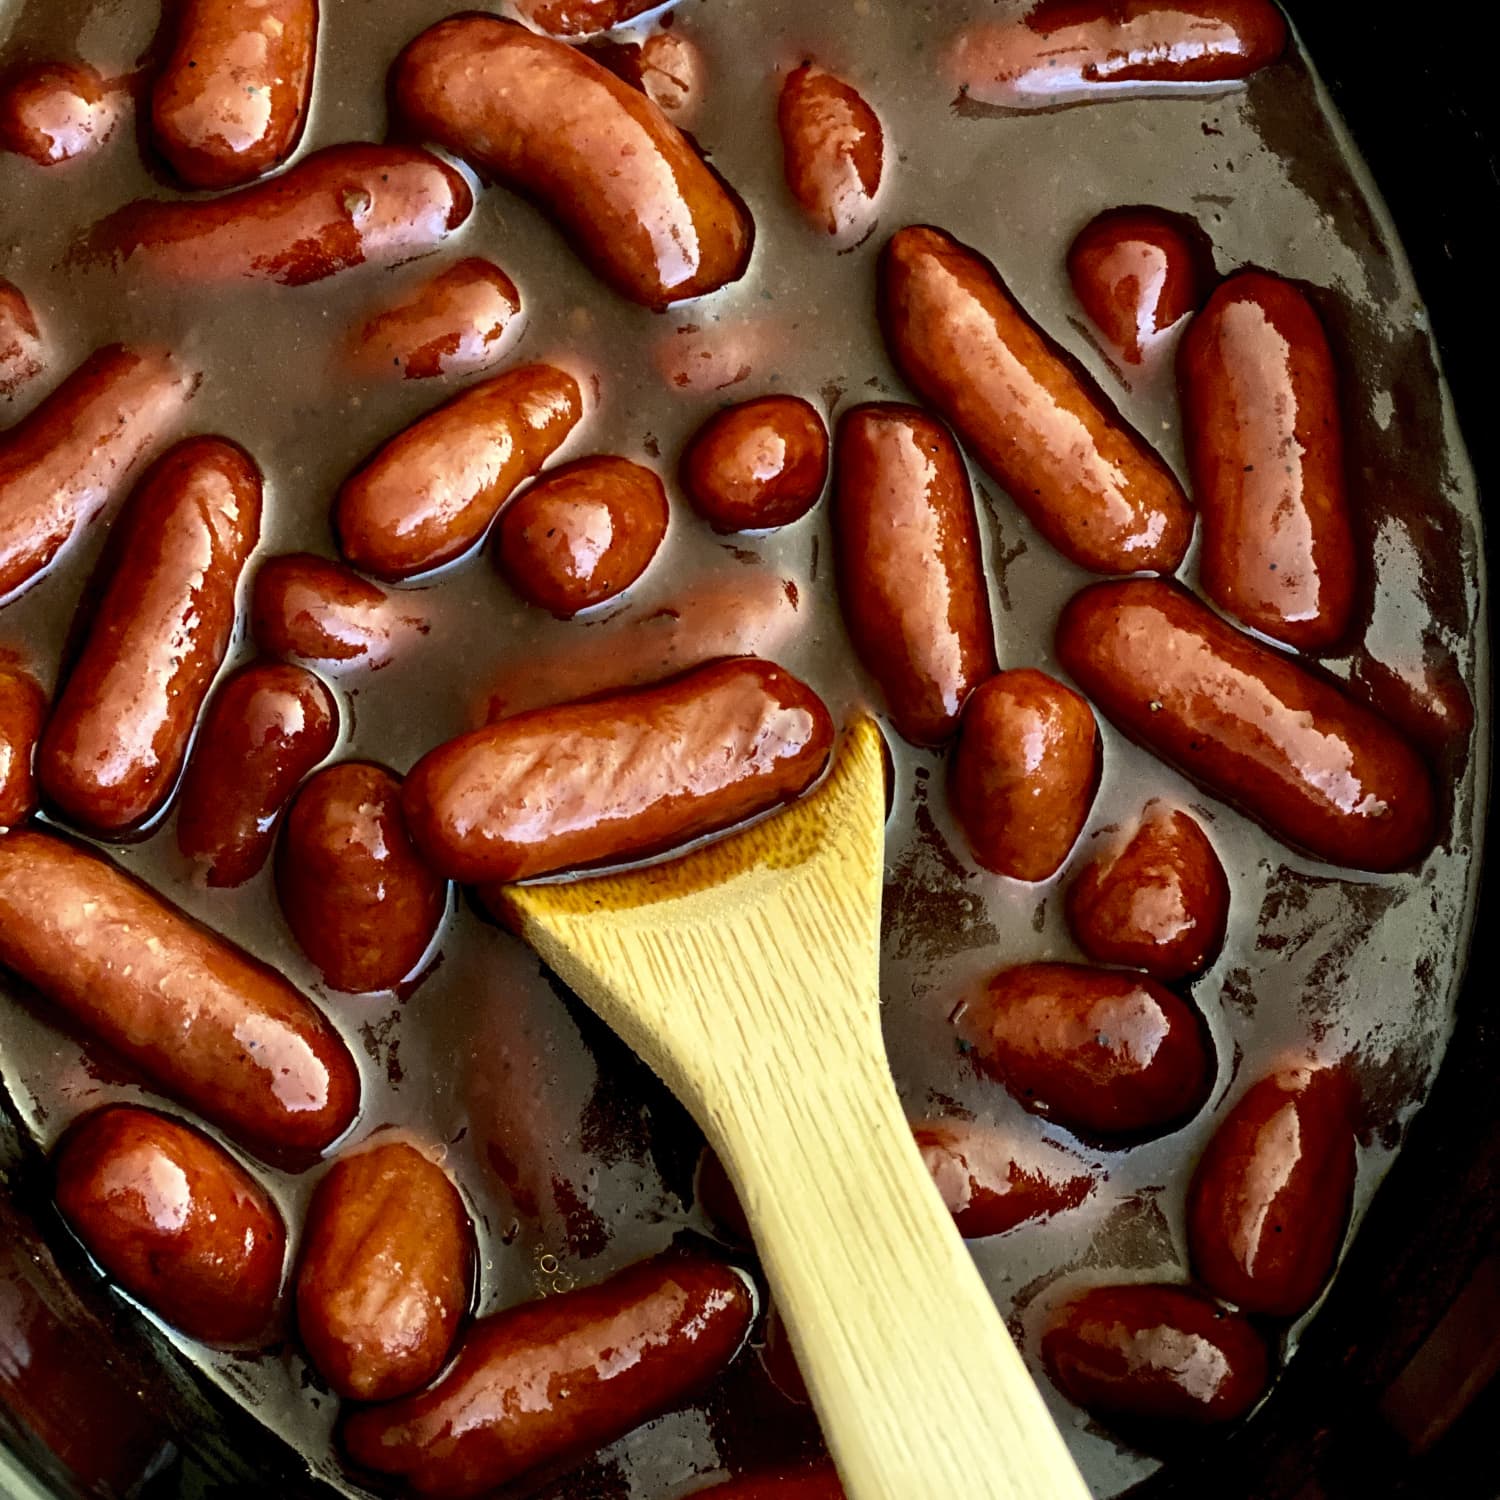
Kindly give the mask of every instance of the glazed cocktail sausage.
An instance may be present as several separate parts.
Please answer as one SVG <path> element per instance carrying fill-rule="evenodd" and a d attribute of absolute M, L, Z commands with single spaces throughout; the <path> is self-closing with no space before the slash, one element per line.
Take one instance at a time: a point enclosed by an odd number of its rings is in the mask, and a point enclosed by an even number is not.
<path fill-rule="evenodd" d="M 792 674 L 756 658 L 736 658 L 706 666 L 656 687 L 525 713 L 461 736 L 422 757 L 406 780 L 404 806 L 411 835 L 432 867 L 451 878 L 468 883 L 502 882 L 654 853 L 744 820 L 796 797 L 815 779 L 827 761 L 833 738 L 833 724 L 821 700 Z"/>
<path fill-rule="evenodd" d="M 1253 1085 L 1218 1127 L 1196 1168 L 1187 1201 L 1188 1241 L 1195 1275 L 1209 1290 L 1249 1313 L 1292 1319 L 1312 1305 L 1332 1271 L 1348 1227 L 1356 1173 L 1356 1144 L 1349 1082 L 1340 1069 L 1288 1065 Z"/>
<path fill-rule="evenodd" d="M 1109 210 L 1092 220 L 1079 234 L 1068 251 L 1067 268 L 1074 293 L 1094 324 L 1129 364 L 1141 364 L 1164 333 L 1201 306 L 1214 267 L 1201 230 L 1179 216 L 1150 206 Z"/>
<path fill-rule="evenodd" d="M 1270 1369 L 1268 1349 L 1253 1325 L 1186 1287 L 1133 1284 L 1095 1288 L 1073 1298 L 1053 1312 L 1041 1346 L 1043 1364 L 1066 1397 L 1098 1416 L 1155 1429 L 1165 1424 L 1200 1426 L 1230 1422 L 1245 1414 L 1266 1390 Z"/>
<path fill-rule="evenodd" d="M 8 397 L 43 369 L 43 345 L 37 320 L 24 294 L 12 283 L 0 276 L 0 397 Z"/>
<path fill-rule="evenodd" d="M 754 230 L 747 209 L 651 101 L 578 50 L 497 18 L 469 14 L 438 23 L 409 45 L 396 64 L 391 85 L 396 107 L 410 129 L 470 162 L 476 169 L 535 199 L 561 226 L 582 258 L 621 295 L 654 309 L 713 291 L 742 275 L 749 258 Z"/>
<path fill-rule="evenodd" d="M 231 675 L 216 693 L 206 711 L 181 788 L 176 825 L 178 848 L 198 865 L 209 887 L 242 885 L 259 871 L 269 854 L 283 810 L 300 781 L 331 752 L 338 737 L 340 713 L 330 689 L 310 671 L 292 664 L 255 662 Z"/>
<path fill-rule="evenodd" d="M 987 870 L 1021 881 L 1038 882 L 1050 879 L 1062 866 L 1087 821 L 1101 774 L 1098 729 L 1089 706 L 1080 696 L 1043 672 L 1019 668 L 991 678 L 974 691 L 964 709 L 956 749 L 950 764 L 950 796 L 953 812 L 977 861 Z"/>
<path fill-rule="evenodd" d="M 778 104 L 778 121 L 783 147 L 785 176 L 792 195 L 813 226 L 842 241 L 856 241 L 868 233 L 875 223 L 875 199 L 881 183 L 884 159 L 884 133 L 878 116 L 854 86 L 809 62 L 792 71 L 783 85 Z"/>
<path fill-rule="evenodd" d="M 1333 354 L 1316 310 L 1298 287 L 1278 277 L 1251 270 L 1223 282 L 1188 328 L 1178 351 L 1177 373 L 1188 455 L 1203 523 L 1201 578 L 1205 595 L 1240 622 L 1300 650 L 1323 650 L 1341 641 L 1351 625 L 1358 571 L 1345 479 L 1343 426 Z"/>
<path fill-rule="evenodd" d="M 978 24 L 961 31 L 950 58 L 957 83 L 972 100 L 1014 108 L 1039 107 L 1109 97 L 1143 88 L 1236 81 L 1279 59 L 1287 43 L 1287 26 L 1273 0 L 1042 0 L 1022 18 Z"/>
<path fill-rule="evenodd" d="M 981 1070 L 1002 1081 L 1023 1106 L 1089 1138 L 1131 1138 L 1160 1133 L 1184 1123 L 1205 1103 L 1214 1079 L 1214 1055 L 1202 1017 L 1183 999 L 1145 976 L 1060 963 L 1033 963 L 1000 970 L 962 1011 L 958 1023 Z"/>
<path fill-rule="evenodd" d="M 387 1401 L 422 1388 L 442 1370 L 472 1297 L 475 1254 L 472 1224 L 457 1189 L 436 1162 L 408 1142 L 386 1140 L 339 1158 L 320 1182 L 309 1206 L 295 1282 L 298 1330 L 314 1365 L 339 1395 L 358 1401 Z"/>
<path fill-rule="evenodd" d="M 214 286 L 246 279 L 299 287 L 363 264 L 391 264 L 432 250 L 468 217 L 474 199 L 463 175 L 425 151 L 387 145 L 351 144 L 328 147 L 309 155 L 276 177 L 206 201 L 136 201 L 97 225 L 88 242 L 94 254 L 118 263 L 139 261 L 156 276 L 189 285 Z"/>
<path fill-rule="evenodd" d="M 1213 793 L 1237 806 L 1286 843 L 1336 865 L 1374 871 L 1398 870 L 1425 854 L 1435 836 L 1434 791 L 1429 773 L 1416 751 L 1379 717 L 1352 701 L 1340 689 L 1232 627 L 1179 587 L 1151 579 L 1093 585 L 1073 598 L 1062 614 L 1057 633 L 1058 658 L 1092 700 L 1121 730 Z"/>
<path fill-rule="evenodd" d="M 125 90 L 103 78 L 93 67 L 77 61 L 42 62 L 12 75 L 0 84 L 0 151 L 10 151 L 26 157 L 40 166 L 51 166 L 90 154 L 109 140 L 119 122 Z"/>
<path fill-rule="evenodd" d="M 659 477 L 650 469 L 616 456 L 595 456 L 568 463 L 543 476 L 508 507 L 499 525 L 497 555 L 502 572 L 521 597 L 563 619 L 619 596 L 643 574 L 665 539 L 669 520 L 668 499 Z"/>
<path fill-rule="evenodd" d="M 401 300 L 368 318 L 351 336 L 346 355 L 347 367 L 362 376 L 418 379 L 477 372 L 498 360 L 506 332 L 520 312 L 520 296 L 511 279 L 498 267 L 479 257 L 466 258 L 421 284 Z"/>
<path fill-rule="evenodd" d="M 571 432 L 583 414 L 582 393 L 572 374 L 548 364 L 530 364 L 490 378 L 435 409 L 390 440 L 341 485 L 334 507 L 334 522 L 344 556 L 355 566 L 382 579 L 401 580 L 430 570 L 461 556 L 481 539 L 517 485 L 537 472 Z"/>
<path fill-rule="evenodd" d="M 179 177 L 191 187 L 210 189 L 232 188 L 247 184 L 288 158 L 301 135 L 311 94 L 318 24 L 318 0 L 181 0 L 175 5 L 173 47 L 155 81 L 150 102 L 153 142 Z"/>
<path fill-rule="evenodd" d="M 252 630 L 257 644 L 266 654 L 320 664 L 330 670 L 360 667 L 373 671 L 390 663 L 403 648 L 430 630 L 426 618 L 415 607 L 337 563 L 309 554 L 291 554 L 270 559 L 258 569 L 253 583 L 251 606 Z"/>
<path fill-rule="evenodd" d="M 298 943 L 332 989 L 355 994 L 394 989 L 414 974 L 440 927 L 446 906 L 446 882 L 434 875 L 418 857 L 406 833 L 401 807 L 401 780 L 382 766 L 348 761 L 317 772 L 298 792 L 285 818 L 276 860 L 276 885 L 281 908 Z"/>
<path fill-rule="evenodd" d="M 34 764 L 35 748 L 42 732 L 47 710 L 47 698 L 40 686 L 28 673 L 0 662 L 0 833 L 26 821 L 36 809 L 38 800 Z"/>
<path fill-rule="evenodd" d="M 152 1110 L 117 1104 L 86 1115 L 64 1134 L 53 1156 L 58 1210 L 109 1277 L 178 1330 L 207 1344 L 257 1347 L 271 1337 L 287 1241 L 281 1217 L 265 1189 L 215 1141 L 187 1124 Z"/>
<path fill-rule="evenodd" d="M 964 463 L 945 427 L 915 407 L 880 404 L 857 407 L 844 414 L 837 428 L 832 512 L 840 603 L 856 652 L 884 691 L 897 730 L 912 743 L 935 746 L 952 737 L 969 694 L 999 669 L 976 515 Z"/>
<path fill-rule="evenodd" d="M 755 1304 L 746 1281 L 733 1268 L 703 1256 L 668 1253 L 627 1268 L 604 1282 L 510 1309 L 477 1322 L 463 1341 L 456 1360 L 436 1386 L 420 1394 L 355 1415 L 342 1426 L 343 1443 L 357 1465 L 401 1478 L 424 1496 L 476 1496 L 566 1457 L 576 1460 L 682 1402 L 721 1372 L 740 1349 L 750 1328 Z"/>
<path fill-rule="evenodd" d="M 70 538 L 122 492 L 137 466 L 178 421 L 198 382 L 165 349 L 135 349 L 116 345 L 94 353 L 27 417 L 0 436 L 0 594 L 0 601 L 42 574 Z"/>
<path fill-rule="evenodd" d="M 277 973 L 197 923 L 105 859 L 47 833 L 22 830 L 0 836 L 0 963 L 21 977 L 86 1034 L 135 1066 L 162 1092 L 191 1106 L 258 1154 L 278 1160 L 304 1160 L 334 1142 L 351 1123 L 359 1103 L 359 1075 L 346 1045 L 316 1008 Z"/>
<path fill-rule="evenodd" d="M 38 775 L 45 797 L 71 820 L 94 834 L 117 835 L 138 828 L 162 808 L 175 787 L 202 704 L 234 632 L 239 578 L 260 534 L 262 484 L 260 472 L 245 450 L 220 438 L 192 438 L 168 451 L 145 476 L 115 524 L 102 567 L 102 594 L 87 618 L 84 644 L 60 691 L 38 753 Z"/>
<path fill-rule="evenodd" d="M 1152 802 L 1137 824 L 1116 835 L 1108 848 L 1095 857 L 1069 889 L 1066 904 L 1068 924 L 1082 951 L 1095 962 L 1141 969 L 1168 983 L 1203 972 L 1218 954 L 1226 933 L 1230 896 L 1226 873 L 1206 833 L 1189 814 L 1164 802 Z"/>
<path fill-rule="evenodd" d="M 707 84 L 707 64 L 699 46 L 680 30 L 659 30 L 637 41 L 621 41 L 600 37 L 583 45 L 588 55 L 649 98 L 679 126 L 690 127 L 703 102 Z"/>
<path fill-rule="evenodd" d="M 887 345 L 905 380 L 944 417 L 1047 540 L 1078 565 L 1097 572 L 1173 572 L 1182 560 L 1193 530 L 1193 512 L 1171 471 L 1118 414 L 1094 381 L 1014 302 L 991 263 L 941 230 L 913 225 L 892 236 L 880 261 L 880 314 Z"/>
<path fill-rule="evenodd" d="M 769 529 L 793 523 L 807 513 L 821 496 L 828 472 L 829 448 L 826 426 L 813 405 L 798 397 L 767 396 L 725 409 L 706 421 L 683 452 L 680 468 L 681 485 L 694 508 L 720 532 Z"/>

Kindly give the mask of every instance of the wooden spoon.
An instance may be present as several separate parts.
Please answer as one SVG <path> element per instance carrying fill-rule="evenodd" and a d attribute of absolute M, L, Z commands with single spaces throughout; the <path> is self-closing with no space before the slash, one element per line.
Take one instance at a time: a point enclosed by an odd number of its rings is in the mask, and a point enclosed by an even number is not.
<path fill-rule="evenodd" d="M 874 722 L 855 722 L 823 787 L 784 813 L 671 862 L 633 872 L 567 883 L 507 887 L 498 903 L 512 924 L 553 970 L 637 1051 L 692 1112 L 721 1158 L 747 1212 L 754 1239 L 850 1500 L 1087 1500 L 1088 1492 L 940 1198 L 905 1120 L 886 1060 L 879 1016 L 879 940 L 886 810 L 884 748 Z"/>

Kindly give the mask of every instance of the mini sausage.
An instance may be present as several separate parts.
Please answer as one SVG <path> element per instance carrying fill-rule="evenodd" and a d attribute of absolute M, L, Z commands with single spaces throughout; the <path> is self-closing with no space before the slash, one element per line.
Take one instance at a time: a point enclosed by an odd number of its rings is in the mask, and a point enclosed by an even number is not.
<path fill-rule="evenodd" d="M 1194 1173 L 1187 1200 L 1188 1241 L 1195 1275 L 1210 1291 L 1250 1313 L 1294 1319 L 1312 1304 L 1331 1274 L 1349 1224 L 1356 1171 L 1356 1140 L 1351 1118 L 1350 1086 L 1340 1069 L 1288 1066 L 1254 1084 L 1216 1130 Z"/>
<path fill-rule="evenodd" d="M 1103 212 L 1083 228 L 1068 250 L 1067 267 L 1074 293 L 1092 321 L 1129 364 L 1141 365 L 1163 334 L 1201 307 L 1214 268 L 1202 231 L 1188 219 L 1154 207 L 1126 207 Z"/>
<path fill-rule="evenodd" d="M 418 379 L 475 373 L 494 363 L 503 351 L 504 335 L 520 313 L 521 301 L 514 283 L 500 268 L 481 258 L 471 256 L 419 285 L 402 299 L 366 320 L 351 336 L 345 356 L 348 368 L 361 376 Z"/>
<path fill-rule="evenodd" d="M 41 63 L 11 75 L 0 87 L 0 149 L 22 155 L 41 166 L 57 165 L 94 152 L 111 137 L 120 119 L 123 90 L 105 79 L 93 68 L 81 62 L 54 61 Z"/>
<path fill-rule="evenodd" d="M 395 65 L 391 92 L 398 112 L 416 135 L 441 145 L 497 180 L 535 199 L 559 224 L 575 249 L 603 280 L 628 299 L 656 309 L 716 290 L 744 274 L 753 241 L 753 224 L 743 204 L 649 99 L 574 48 L 493 17 L 468 14 L 430 27 L 408 46 Z"/>
<path fill-rule="evenodd" d="M 1012 21 L 978 23 L 960 32 L 949 58 L 955 80 L 970 100 L 1017 109 L 1092 101 L 1174 86 L 1237 81 L 1278 60 L 1287 45 L 1287 26 L 1273 0 L 1042 0 L 1023 17 Z"/>
<path fill-rule="evenodd" d="M 151 348 L 133 350 L 117 345 L 96 351 L 22 421 L 0 436 L 0 491 L 6 499 L 0 510 L 0 601 L 41 576 L 70 538 L 122 492 L 139 464 L 180 418 L 198 383 L 166 350 Z"/>
<path fill-rule="evenodd" d="M 1097 725 L 1088 704 L 1074 692 L 1040 671 L 1024 669 L 1004 672 L 982 684 L 967 701 L 950 770 L 952 810 L 977 861 L 988 870 L 1020 881 L 1048 881 L 1062 866 L 1087 821 L 1101 775 Z"/>
<path fill-rule="evenodd" d="M 827 762 L 833 738 L 833 723 L 821 700 L 792 674 L 756 658 L 738 658 L 707 665 L 659 686 L 525 713 L 459 737 L 423 756 L 406 780 L 403 801 L 411 836 L 434 870 L 465 883 L 503 882 L 660 852 L 702 835 L 721 830 L 795 798 L 811 784 Z"/>
<path fill-rule="evenodd" d="M 1173 572 L 1182 560 L 1193 530 L 1193 512 L 1171 471 L 1117 412 L 1094 381 L 1013 301 L 994 268 L 983 257 L 938 229 L 913 225 L 892 236 L 881 257 L 879 277 L 880 317 L 888 348 L 903 377 L 954 429 L 1048 541 L 1076 564 L 1096 572 Z"/>
<path fill-rule="evenodd" d="M 690 1500 L 845 1500 L 845 1494 L 834 1466 L 828 1462 L 820 1462 L 798 1468 L 754 1473 L 694 1493 Z"/>
<path fill-rule="evenodd" d="M 700 48 L 679 30 L 660 30 L 638 41 L 624 42 L 601 38 L 583 44 L 588 55 L 645 95 L 680 127 L 689 126 L 700 110 L 706 90 L 707 66 Z"/>
<path fill-rule="evenodd" d="M 340 714 L 329 688 L 310 671 L 292 664 L 255 662 L 232 674 L 216 693 L 205 714 L 181 787 L 176 828 L 179 851 L 199 866 L 209 887 L 240 886 L 259 872 L 269 854 L 283 810 L 300 781 L 331 752 L 338 737 Z"/>
<path fill-rule="evenodd" d="M 37 682 L 26 671 L 0 663 L 0 832 L 24 823 L 37 808 L 37 789 L 34 771 L 34 753 L 47 714 L 47 697 Z"/>
<path fill-rule="evenodd" d="M 331 988 L 350 994 L 395 989 L 416 971 L 442 923 L 446 905 L 446 882 L 431 873 L 413 849 L 402 819 L 400 779 L 381 766 L 345 762 L 316 773 L 298 793 L 285 819 L 276 860 L 276 885 L 281 908 L 296 939 Z"/>
<path fill-rule="evenodd" d="M 658 682 L 722 657 L 745 654 L 772 658 L 797 635 L 805 620 L 801 594 L 794 582 L 764 568 L 739 567 L 729 575 L 709 576 L 662 603 L 623 606 L 619 616 L 582 638 L 511 663 L 489 685 L 476 716 L 479 722 L 491 722 L 523 711 Z"/>
<path fill-rule="evenodd" d="M 157 277 L 188 285 L 218 286 L 244 279 L 299 287 L 364 264 L 389 265 L 433 250 L 469 216 L 474 199 L 462 175 L 425 151 L 388 145 L 350 144 L 331 146 L 309 155 L 278 176 L 212 199 L 169 202 L 139 199 L 98 224 L 89 239 L 92 253 L 119 264 L 136 258 Z"/>
<path fill-rule="evenodd" d="M 991 1128 L 955 1117 L 914 1123 L 912 1132 L 927 1166 L 963 1238 L 977 1239 L 1006 1233 L 1022 1224 L 1043 1221 L 1082 1204 L 1094 1190 L 1094 1179 L 1077 1159 L 1047 1142 L 1008 1138 Z"/>
<path fill-rule="evenodd" d="M 302 1161 L 326 1148 L 348 1128 L 359 1105 L 359 1075 L 346 1045 L 318 1010 L 278 974 L 191 919 L 107 860 L 48 833 L 18 829 L 0 837 L 0 963 L 26 981 L 88 1036 L 135 1066 L 156 1088 L 186 1104 L 267 1160 Z"/>
<path fill-rule="evenodd" d="M 897 731 L 916 745 L 938 745 L 952 737 L 969 694 L 999 669 L 974 503 L 963 459 L 943 426 L 914 407 L 878 403 L 846 411 L 837 429 L 832 513 L 840 604 L 857 654 L 883 690 Z"/>
<path fill-rule="evenodd" d="M 284 1223 L 265 1189 L 215 1141 L 185 1123 L 149 1109 L 117 1104 L 87 1114 L 64 1134 L 53 1156 L 58 1210 L 92 1256 L 116 1283 L 173 1327 L 192 1338 L 219 1346 L 259 1347 L 269 1341 L 276 1313 L 286 1245 Z"/>
<path fill-rule="evenodd" d="M 1380 718 L 1351 700 L 1334 685 L 1233 628 L 1180 588 L 1156 580 L 1096 584 L 1076 595 L 1063 612 L 1055 641 L 1059 659 L 1085 692 L 1120 729 L 1208 790 L 1237 806 L 1284 842 L 1333 864 L 1373 871 L 1399 870 L 1427 851 L 1435 838 L 1434 793 L 1429 773 L 1417 753 Z"/>
<path fill-rule="evenodd" d="M 1167 1425 L 1207 1426 L 1231 1422 L 1247 1413 L 1261 1398 L 1270 1380 L 1270 1355 L 1264 1341 L 1248 1321 L 1226 1312 L 1204 1296 L 1185 1287 L 1145 1284 L 1097 1287 L 1071 1299 L 1053 1312 L 1040 1349 L 1049 1376 L 1066 1397 L 1097 1416 L 1155 1430 Z"/>
<path fill-rule="evenodd" d="M 643 574 L 667 534 L 669 510 L 666 492 L 654 471 L 622 458 L 601 455 L 568 463 L 542 477 L 508 507 L 499 525 L 497 555 L 502 572 L 521 597 L 563 619 L 619 596 Z"/>
<path fill-rule="evenodd" d="M 251 611 L 253 636 L 261 649 L 271 656 L 294 658 L 333 670 L 360 667 L 377 671 L 430 628 L 427 619 L 416 608 L 337 563 L 309 554 L 290 554 L 268 560 L 256 573 L 252 591 Z"/>
<path fill-rule="evenodd" d="M 154 83 L 151 99 L 151 124 L 155 145 L 181 180 L 192 187 L 208 189 L 234 188 L 253 181 L 289 157 L 303 132 L 311 92 L 318 26 L 318 0 L 181 0 L 175 7 L 172 49 Z"/>
<path fill-rule="evenodd" d="M 606 1281 L 510 1309 L 479 1321 L 464 1339 L 455 1362 L 436 1386 L 416 1396 L 354 1414 L 342 1426 L 343 1443 L 356 1465 L 399 1477 L 419 1493 L 449 1497 L 474 1496 L 567 1458 L 575 1461 L 686 1400 L 716 1377 L 740 1351 L 756 1311 L 748 1284 L 733 1268 L 702 1256 L 668 1253 L 629 1267 Z"/>
<path fill-rule="evenodd" d="M 713 416 L 699 429 L 681 456 L 680 482 L 692 506 L 720 533 L 771 529 L 790 524 L 807 514 L 822 494 L 828 471 L 829 447 L 826 426 L 814 406 L 799 397 L 767 396 L 727 408 Z"/>
<path fill-rule="evenodd" d="M 1068 891 L 1066 907 L 1069 926 L 1082 951 L 1095 962 L 1142 969 L 1158 980 L 1170 982 L 1199 974 L 1213 962 L 1224 942 L 1231 896 L 1225 871 L 1206 833 L 1190 815 L 1158 800 L 1148 805 L 1137 825 L 1124 833 L 1090 863 Z"/>
<path fill-rule="evenodd" d="M 1266 273 L 1249 270 L 1223 283 L 1188 329 L 1178 351 L 1178 378 L 1187 451 L 1203 522 L 1201 577 L 1205 595 L 1239 622 L 1300 650 L 1321 651 L 1341 641 L 1351 626 L 1358 573 L 1344 470 L 1344 441 L 1336 370 L 1326 335 L 1314 307 L 1294 284 Z"/>
<path fill-rule="evenodd" d="M 556 36 L 577 36 L 618 27 L 649 10 L 663 7 L 663 0 L 514 0 L 514 7 L 523 20 L 540 30 Z"/>
<path fill-rule="evenodd" d="M 388 581 L 408 578 L 453 561 L 479 542 L 517 485 L 537 472 L 577 425 L 582 415 L 582 393 L 572 374 L 547 364 L 531 364 L 500 374 L 459 394 L 394 437 L 342 484 L 335 502 L 334 523 L 343 555 L 356 567 Z"/>
<path fill-rule="evenodd" d="M 66 676 L 38 751 L 38 775 L 44 794 L 67 818 L 96 835 L 119 835 L 140 828 L 164 806 L 176 785 L 200 709 L 234 634 L 239 577 L 260 535 L 262 476 L 248 453 L 223 439 L 203 437 L 179 443 L 151 468 L 116 522 L 101 569 L 102 594 L 88 616 L 82 651 Z"/>
<path fill-rule="evenodd" d="M 1187 1122 L 1204 1104 L 1215 1077 L 1214 1053 L 1202 1017 L 1184 1000 L 1147 977 L 1068 964 L 1036 963 L 1001 970 L 961 1013 L 957 1021 L 980 1069 L 1004 1084 L 1026 1109 L 1048 1117 L 1081 1136 L 1112 1140 L 1162 1134 Z"/>
<path fill-rule="evenodd" d="M 341 1157 L 320 1181 L 308 1210 L 295 1282 L 298 1330 L 314 1365 L 338 1394 L 355 1401 L 388 1401 L 424 1387 L 442 1370 L 471 1301 L 475 1258 L 473 1227 L 457 1189 L 443 1170 L 413 1145 L 391 1140 Z"/>
<path fill-rule="evenodd" d="M 42 370 L 44 361 L 41 334 L 36 318 L 24 294 L 12 283 L 0 276 L 0 397 L 8 397 Z"/>
<path fill-rule="evenodd" d="M 789 74 L 779 97 L 778 122 L 783 148 L 785 178 L 793 197 L 813 226 L 846 243 L 862 239 L 875 226 L 875 200 L 883 177 L 884 135 L 878 115 L 852 85 L 808 61 Z"/>

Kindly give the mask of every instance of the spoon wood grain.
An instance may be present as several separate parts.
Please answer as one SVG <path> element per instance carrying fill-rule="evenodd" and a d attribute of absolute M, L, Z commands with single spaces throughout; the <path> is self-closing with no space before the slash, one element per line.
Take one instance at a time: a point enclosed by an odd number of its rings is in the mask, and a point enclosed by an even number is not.
<path fill-rule="evenodd" d="M 863 718 L 850 729 L 824 786 L 787 812 L 654 868 L 567 883 L 508 887 L 500 897 L 507 918 L 548 964 L 655 1070 L 697 1118 L 738 1192 L 850 1500 L 1085 1500 L 1089 1493 L 935 1188 L 902 1111 L 885 1056 L 879 1012 L 879 940 L 886 810 L 884 750 L 877 726 Z"/>

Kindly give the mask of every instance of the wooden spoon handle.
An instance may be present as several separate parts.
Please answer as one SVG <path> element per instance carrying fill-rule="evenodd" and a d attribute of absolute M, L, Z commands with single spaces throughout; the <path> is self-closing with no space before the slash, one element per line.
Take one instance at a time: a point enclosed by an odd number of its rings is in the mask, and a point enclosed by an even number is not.
<path fill-rule="evenodd" d="M 742 1077 L 709 1102 L 710 1132 L 755 1228 L 757 1246 L 850 1500 L 1088 1500 L 1089 1493 L 932 1182 L 899 1104 L 878 1037 L 831 1037 L 825 1029 L 792 1056 L 758 1056 Z"/>

